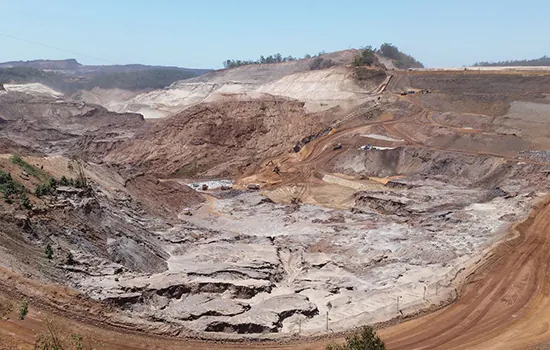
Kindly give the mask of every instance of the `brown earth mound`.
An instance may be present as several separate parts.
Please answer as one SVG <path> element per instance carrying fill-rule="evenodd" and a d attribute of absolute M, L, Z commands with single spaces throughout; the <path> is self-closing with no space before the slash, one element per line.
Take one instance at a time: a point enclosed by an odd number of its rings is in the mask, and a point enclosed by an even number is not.
<path fill-rule="evenodd" d="M 157 122 L 148 130 L 144 131 L 105 158 L 107 162 L 130 168 L 140 167 L 159 176 L 184 177 L 211 177 L 241 174 L 255 167 L 261 160 L 288 150 L 300 139 L 323 122 L 322 116 L 305 113 L 302 102 L 286 100 L 254 100 L 252 101 L 232 101 L 203 104 L 188 109 L 174 116 Z"/>

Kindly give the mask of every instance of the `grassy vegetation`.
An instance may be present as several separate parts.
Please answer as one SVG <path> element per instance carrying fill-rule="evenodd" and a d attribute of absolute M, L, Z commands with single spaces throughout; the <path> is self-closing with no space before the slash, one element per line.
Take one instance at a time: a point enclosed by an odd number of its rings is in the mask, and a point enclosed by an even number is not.
<path fill-rule="evenodd" d="M 384 343 L 378 336 L 372 327 L 364 326 L 357 331 L 350 335 L 346 337 L 346 340 L 344 344 L 335 344 L 333 343 L 326 346 L 326 350 L 385 350 L 386 348 Z"/>
<path fill-rule="evenodd" d="M 11 157 L 11 162 L 14 164 L 18 165 L 24 169 L 28 174 L 33 176 L 39 179 L 45 176 L 45 172 L 34 167 L 25 161 L 19 156 L 15 155 Z"/>

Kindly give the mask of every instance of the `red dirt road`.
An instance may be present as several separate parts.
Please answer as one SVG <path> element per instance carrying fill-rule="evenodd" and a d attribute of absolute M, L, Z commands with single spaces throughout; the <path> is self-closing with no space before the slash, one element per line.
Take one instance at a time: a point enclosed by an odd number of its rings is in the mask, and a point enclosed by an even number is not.
<path fill-rule="evenodd" d="M 480 271 L 471 277 L 458 301 L 448 307 L 433 314 L 382 331 L 381 334 L 386 341 L 389 349 L 520 349 L 549 340 L 550 308 L 549 298 L 550 292 L 550 251 L 550 206 L 547 199 L 526 221 L 516 227 L 521 235 L 512 241 L 505 242 L 496 247 Z"/>

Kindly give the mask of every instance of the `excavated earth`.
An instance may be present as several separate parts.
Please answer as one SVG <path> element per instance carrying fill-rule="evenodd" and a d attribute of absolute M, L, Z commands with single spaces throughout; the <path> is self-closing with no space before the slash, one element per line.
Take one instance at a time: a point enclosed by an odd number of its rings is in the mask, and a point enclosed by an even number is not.
<path fill-rule="evenodd" d="M 229 93 L 220 98 L 181 103 L 178 112 L 164 119 L 147 120 L 137 113 L 119 113 L 50 93 L 35 94 L 21 88 L 0 94 L 0 168 L 31 191 L 50 177 L 87 178 L 86 189 L 63 186 L 41 198 L 28 193 L 32 209 L 2 202 L 0 216 L 1 314 L 11 319 L 0 321 L 0 341 L 11 346 L 33 344 L 47 314 L 58 314 L 59 322 L 88 336 L 100 336 L 106 349 L 238 348 L 269 348 L 322 349 L 330 338 L 362 324 L 387 325 L 434 310 L 440 311 L 379 331 L 390 349 L 520 348 L 550 341 L 550 334 L 535 320 L 547 311 L 547 210 L 550 167 L 550 76 L 544 72 L 388 71 L 384 80 L 374 71 L 369 80 L 345 86 L 356 95 L 339 94 L 327 108 L 312 108 L 311 103 L 331 100 L 314 83 L 335 75 L 358 78 L 353 69 L 340 65 L 304 72 L 299 62 L 280 66 L 265 79 L 255 76 L 258 94 Z M 242 68 L 175 84 L 197 84 L 201 87 L 247 73 Z M 17 304 L 24 295 L 30 300 L 29 321 L 16 321 Z M 302 73 L 317 95 L 306 95 L 294 86 Z M 13 162 L 11 154 L 19 154 L 36 172 Z M 169 339 L 175 337 L 208 338 L 218 343 Z M 47 243 L 54 249 L 51 261 L 43 253 Z M 271 340 L 269 344 L 255 344 L 256 339 Z"/>

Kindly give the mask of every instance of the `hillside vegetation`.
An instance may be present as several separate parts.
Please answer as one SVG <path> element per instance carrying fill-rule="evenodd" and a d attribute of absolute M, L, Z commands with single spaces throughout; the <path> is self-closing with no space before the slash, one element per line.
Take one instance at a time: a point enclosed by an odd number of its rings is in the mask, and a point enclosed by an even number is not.
<path fill-rule="evenodd" d="M 224 68 L 235 68 L 240 66 L 256 64 L 269 64 L 274 63 L 289 62 L 302 59 L 307 59 L 320 56 L 326 53 L 323 51 L 314 56 L 307 54 L 302 58 L 296 58 L 292 56 L 288 56 L 284 57 L 279 53 L 265 57 L 265 56 L 261 55 L 259 59 L 255 60 L 241 60 L 229 59 L 224 61 L 223 64 Z"/>
<path fill-rule="evenodd" d="M 400 51 L 398 48 L 390 43 L 385 43 L 380 46 L 378 53 L 382 56 L 393 60 L 394 64 L 397 68 L 405 69 L 412 68 L 424 68 L 424 65 L 417 60 L 413 57 Z"/>
<path fill-rule="evenodd" d="M 375 56 L 376 53 L 386 58 L 393 60 L 395 66 L 402 69 L 413 68 L 424 68 L 423 64 L 411 56 L 402 52 L 395 46 L 389 43 L 385 43 L 376 49 L 369 45 L 360 49 L 353 62 L 355 66 L 377 66 L 379 63 Z M 289 56 L 284 57 L 279 53 L 272 55 L 266 57 L 262 55 L 258 60 L 250 60 L 228 59 L 223 62 L 224 68 L 234 68 L 242 66 L 258 64 L 266 64 L 288 62 L 302 59 L 317 58 L 318 60 L 312 64 L 312 70 L 319 69 L 322 57 L 320 57 L 326 53 L 323 51 L 315 55 L 306 55 L 302 58 L 296 58 Z M 325 65 L 320 69 L 329 67 L 332 65 Z"/>
<path fill-rule="evenodd" d="M 512 66 L 550 66 L 550 57 L 546 56 L 536 59 L 512 60 L 493 62 L 477 62 L 472 66 L 479 67 L 489 67 Z"/>

